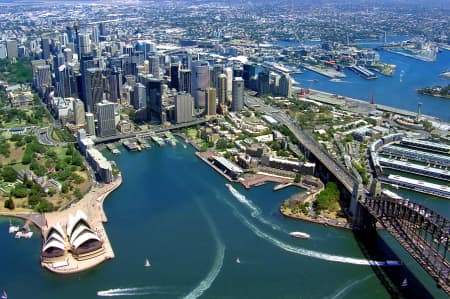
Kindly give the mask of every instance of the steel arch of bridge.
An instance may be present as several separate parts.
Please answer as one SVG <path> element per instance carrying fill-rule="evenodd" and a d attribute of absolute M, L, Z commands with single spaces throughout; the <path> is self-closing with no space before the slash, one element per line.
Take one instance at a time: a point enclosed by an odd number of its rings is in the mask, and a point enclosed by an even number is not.
<path fill-rule="evenodd" d="M 369 212 L 411 255 L 437 282 L 449 295 L 450 293 L 450 256 L 449 252 L 450 221 L 443 216 L 419 204 L 403 199 L 396 199 L 383 195 L 379 196 L 366 197 L 360 201 L 361 205 L 366 208 Z"/>

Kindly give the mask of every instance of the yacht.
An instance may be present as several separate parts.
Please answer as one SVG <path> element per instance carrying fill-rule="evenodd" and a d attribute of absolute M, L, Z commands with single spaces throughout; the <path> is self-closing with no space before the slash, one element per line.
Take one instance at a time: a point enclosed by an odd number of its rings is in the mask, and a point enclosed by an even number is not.
<path fill-rule="evenodd" d="M 408 283 L 407 278 L 403 278 L 405 279 L 403 280 L 401 286 L 403 287 L 407 287 L 408 285 Z"/>
<path fill-rule="evenodd" d="M 241 263 L 239 258 L 237 258 L 236 261 L 237 264 L 240 264 Z"/>
<path fill-rule="evenodd" d="M 3 290 L 3 292 L 1 298 L 2 299 L 7 299 L 8 298 L 7 295 L 6 291 Z"/>
<path fill-rule="evenodd" d="M 144 267 L 150 267 L 151 265 L 148 259 L 148 257 L 145 261 Z"/>
<path fill-rule="evenodd" d="M 289 235 L 293 237 L 305 239 L 309 239 L 310 237 L 310 235 L 306 233 L 302 232 L 290 232 Z"/>

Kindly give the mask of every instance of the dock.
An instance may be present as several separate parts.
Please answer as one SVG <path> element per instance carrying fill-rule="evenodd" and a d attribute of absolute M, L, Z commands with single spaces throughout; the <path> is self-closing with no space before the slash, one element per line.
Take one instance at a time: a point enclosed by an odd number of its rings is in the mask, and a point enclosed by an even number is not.
<path fill-rule="evenodd" d="M 151 138 L 151 139 L 161 147 L 165 145 L 164 140 L 160 137 L 156 135 L 152 135 Z"/>
<path fill-rule="evenodd" d="M 356 73 L 363 78 L 369 80 L 375 79 L 377 78 L 376 74 L 364 67 L 356 65 L 352 65 L 352 66 L 347 67 L 351 70 Z"/>
<path fill-rule="evenodd" d="M 344 78 L 347 76 L 342 72 L 340 72 L 332 68 L 327 67 L 323 68 L 322 68 L 308 64 L 301 64 L 301 66 L 308 70 L 312 71 L 329 78 L 331 79 L 338 78 Z"/>
<path fill-rule="evenodd" d="M 142 149 L 139 146 L 136 141 L 131 141 L 127 139 L 122 142 L 122 144 L 127 150 L 132 151 L 137 151 Z"/>
<path fill-rule="evenodd" d="M 120 150 L 117 149 L 114 144 L 107 144 L 106 146 L 109 151 L 113 154 L 117 155 L 121 153 Z"/>

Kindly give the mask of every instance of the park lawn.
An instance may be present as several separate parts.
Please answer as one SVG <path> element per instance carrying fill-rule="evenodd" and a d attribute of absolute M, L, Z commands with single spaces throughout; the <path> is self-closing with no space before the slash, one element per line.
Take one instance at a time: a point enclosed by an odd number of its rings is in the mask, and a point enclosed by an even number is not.
<path fill-rule="evenodd" d="M 1 154 L 0 155 L 0 159 L 4 165 L 14 164 L 21 163 L 25 149 L 25 146 L 20 147 L 16 149 L 15 143 L 8 141 L 7 141 L 10 145 L 9 152 L 10 150 L 10 156 L 6 157 Z M 17 167 L 12 166 L 15 168 Z"/>

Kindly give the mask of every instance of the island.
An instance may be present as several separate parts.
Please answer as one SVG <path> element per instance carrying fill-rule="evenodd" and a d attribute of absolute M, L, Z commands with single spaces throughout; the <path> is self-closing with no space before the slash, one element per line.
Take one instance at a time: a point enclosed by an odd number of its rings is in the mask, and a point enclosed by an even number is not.
<path fill-rule="evenodd" d="M 448 99 L 450 99 L 450 84 L 446 85 L 448 86 L 440 86 L 426 87 L 418 89 L 417 90 L 418 93 L 421 94 Z"/>

